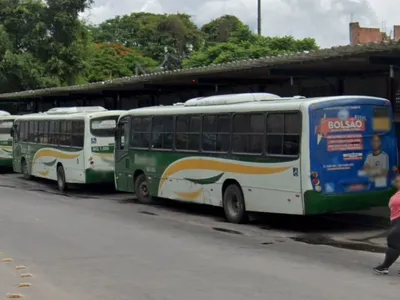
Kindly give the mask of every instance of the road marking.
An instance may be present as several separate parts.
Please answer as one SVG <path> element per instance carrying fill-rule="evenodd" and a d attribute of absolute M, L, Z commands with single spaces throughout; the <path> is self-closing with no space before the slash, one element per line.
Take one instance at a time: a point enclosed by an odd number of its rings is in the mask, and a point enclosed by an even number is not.
<path fill-rule="evenodd" d="M 21 276 L 21 278 L 30 278 L 34 276 L 30 273 L 22 273 Z"/>
<path fill-rule="evenodd" d="M 19 299 L 24 298 L 24 295 L 16 293 L 9 293 L 8 295 L 7 293 L 7 298 L 10 299 Z"/>
<path fill-rule="evenodd" d="M 20 265 L 21 266 L 16 266 L 17 271 L 18 270 L 22 270 L 27 269 L 26 266 Z"/>
<path fill-rule="evenodd" d="M 20 288 L 24 288 L 32 286 L 32 284 L 30 283 L 21 283 L 17 286 Z"/>
<path fill-rule="evenodd" d="M 8 262 L 12 262 L 14 260 L 11 258 L 7 258 L 3 259 L 3 262 L 8 263 Z"/>

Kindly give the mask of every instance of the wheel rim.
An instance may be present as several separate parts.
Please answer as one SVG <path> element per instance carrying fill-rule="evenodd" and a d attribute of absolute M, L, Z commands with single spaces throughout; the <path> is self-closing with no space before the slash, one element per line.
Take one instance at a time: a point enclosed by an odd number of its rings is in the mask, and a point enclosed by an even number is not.
<path fill-rule="evenodd" d="M 141 183 L 139 187 L 140 196 L 143 198 L 148 198 L 149 196 L 148 187 L 146 182 L 145 181 Z"/>
<path fill-rule="evenodd" d="M 240 201 L 239 200 L 238 196 L 234 193 L 229 193 L 228 196 L 227 207 L 230 214 L 230 215 L 235 216 L 236 216 L 241 212 L 242 206 Z"/>

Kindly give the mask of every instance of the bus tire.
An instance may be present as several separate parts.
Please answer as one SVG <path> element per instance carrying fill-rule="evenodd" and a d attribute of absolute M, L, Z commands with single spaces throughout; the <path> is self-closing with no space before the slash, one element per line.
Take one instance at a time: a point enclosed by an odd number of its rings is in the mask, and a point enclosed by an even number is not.
<path fill-rule="evenodd" d="M 223 196 L 223 205 L 225 216 L 228 221 L 232 223 L 245 223 L 247 220 L 247 215 L 244 198 L 241 188 L 236 184 L 230 184 L 225 190 Z"/>
<path fill-rule="evenodd" d="M 57 183 L 58 189 L 60 192 L 64 192 L 67 188 L 65 176 L 65 172 L 63 166 L 61 165 L 60 164 L 57 168 Z"/>
<path fill-rule="evenodd" d="M 21 169 L 24 179 L 29 180 L 31 179 L 31 173 L 30 175 L 28 165 L 25 159 L 24 157 L 21 162 Z"/>
<path fill-rule="evenodd" d="M 135 182 L 135 191 L 138 202 L 144 204 L 148 204 L 152 202 L 152 198 L 149 192 L 147 179 L 145 174 L 141 173 L 136 177 Z"/>

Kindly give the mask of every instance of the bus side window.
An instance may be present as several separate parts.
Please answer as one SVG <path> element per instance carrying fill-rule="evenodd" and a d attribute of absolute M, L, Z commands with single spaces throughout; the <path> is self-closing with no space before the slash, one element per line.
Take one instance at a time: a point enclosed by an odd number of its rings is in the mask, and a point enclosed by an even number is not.
<path fill-rule="evenodd" d="M 131 130 L 132 134 L 130 135 L 131 139 L 130 143 L 132 147 L 137 148 L 149 148 L 150 144 L 151 128 L 152 117 L 134 117 L 133 116 L 131 126 L 132 124 Z"/>
<path fill-rule="evenodd" d="M 43 135 L 42 133 L 43 139 L 43 144 L 48 144 L 49 142 L 49 121 L 41 121 L 44 123 L 43 128 Z"/>
<path fill-rule="evenodd" d="M 29 123 L 28 121 L 24 121 L 20 124 L 22 125 L 21 128 L 21 140 L 22 142 L 26 142 L 28 141 L 28 137 Z"/>
<path fill-rule="evenodd" d="M 38 129 L 39 141 L 37 141 L 41 144 L 44 144 L 44 127 L 45 121 L 39 121 Z"/>
<path fill-rule="evenodd" d="M 261 113 L 240 113 L 233 116 L 233 130 L 232 139 L 233 147 L 232 151 L 235 153 L 248 154 L 259 154 L 259 155 L 263 153 L 264 143 L 263 141 L 264 137 L 265 115 Z"/>
<path fill-rule="evenodd" d="M 301 123 L 301 113 L 286 113 L 285 116 L 285 120 L 284 137 L 283 154 L 292 155 L 298 155 L 300 151 L 300 145 Z"/>
<path fill-rule="evenodd" d="M 77 121 L 72 121 L 72 131 L 71 142 L 71 146 L 80 148 L 84 147 L 84 121 L 82 120 L 75 120 Z"/>
<path fill-rule="evenodd" d="M 154 116 L 152 123 L 152 148 L 159 149 L 173 149 L 173 116 Z"/>
<path fill-rule="evenodd" d="M 301 113 L 269 113 L 267 116 L 267 129 L 266 144 L 267 142 L 266 150 L 267 154 L 278 155 L 299 155 L 300 145 L 301 121 Z"/>

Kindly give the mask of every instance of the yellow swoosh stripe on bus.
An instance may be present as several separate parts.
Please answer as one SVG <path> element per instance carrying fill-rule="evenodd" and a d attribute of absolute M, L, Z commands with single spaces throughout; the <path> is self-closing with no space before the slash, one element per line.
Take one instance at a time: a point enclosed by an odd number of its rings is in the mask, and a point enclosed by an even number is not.
<path fill-rule="evenodd" d="M 114 160 L 114 154 L 112 153 L 94 153 L 94 156 L 96 156 L 102 159 L 110 160 Z"/>
<path fill-rule="evenodd" d="M 42 157 L 54 157 L 60 159 L 72 159 L 77 158 L 81 155 L 79 154 L 68 154 L 60 152 L 53 150 L 45 149 L 47 150 L 39 150 L 35 155 L 33 159 L 33 163 L 37 160 Z"/>
<path fill-rule="evenodd" d="M 223 162 L 211 160 L 197 159 L 190 159 L 186 160 L 180 161 L 167 168 L 163 175 L 163 177 L 160 181 L 159 189 L 161 188 L 167 179 L 167 178 L 176 173 L 185 170 L 203 170 L 218 171 L 232 173 L 251 175 L 263 175 L 279 173 L 287 170 L 292 167 L 269 167 L 247 166 L 239 163 Z"/>
<path fill-rule="evenodd" d="M 10 146 L 3 146 L 1 147 L 0 148 L 1 150 L 8 153 L 12 153 L 12 147 Z"/>
<path fill-rule="evenodd" d="M 38 173 L 42 176 L 48 176 L 49 172 L 49 170 L 44 170 L 46 171 L 41 171 Z"/>
<path fill-rule="evenodd" d="M 174 192 L 178 197 L 184 200 L 195 200 L 201 196 L 203 191 L 203 188 L 201 188 L 197 190 L 192 192 Z"/>

